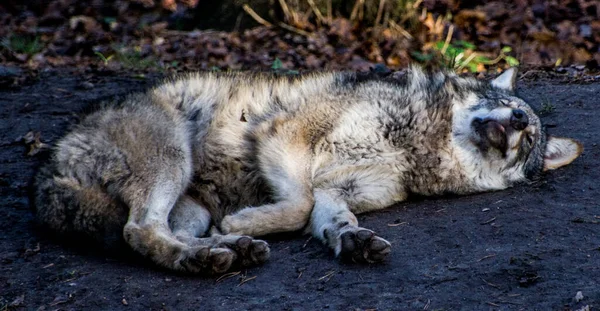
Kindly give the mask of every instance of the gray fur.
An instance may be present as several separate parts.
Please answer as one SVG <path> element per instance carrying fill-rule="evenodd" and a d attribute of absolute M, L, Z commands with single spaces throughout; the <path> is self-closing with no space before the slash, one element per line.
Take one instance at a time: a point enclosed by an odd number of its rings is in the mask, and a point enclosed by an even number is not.
<path fill-rule="evenodd" d="M 36 206 L 38 219 L 52 229 L 65 234 L 84 234 L 109 244 L 121 238 L 134 249 L 163 267 L 189 272 L 221 273 L 236 265 L 246 266 L 264 262 L 270 256 L 266 242 L 248 237 L 304 229 L 320 239 L 339 255 L 357 261 L 376 262 L 384 259 L 390 251 L 390 244 L 369 230 L 360 227 L 354 214 L 381 209 L 407 198 L 410 194 L 433 195 L 448 193 L 464 194 L 505 188 L 538 175 L 543 168 L 551 169 L 570 163 L 581 151 L 581 146 L 572 140 L 555 138 L 550 140 L 551 162 L 545 161 L 546 138 L 538 118 L 525 102 L 512 95 L 512 88 L 505 88 L 507 77 L 490 84 L 445 73 L 426 74 L 417 68 L 401 76 L 383 78 L 351 73 L 320 73 L 295 77 L 242 73 L 194 73 L 166 82 L 144 94 L 132 95 L 120 104 L 93 113 L 57 144 L 53 157 L 36 178 Z M 517 109 L 525 113 L 530 121 L 525 129 L 513 130 L 511 112 Z M 212 223 L 225 234 L 208 234 Z"/>

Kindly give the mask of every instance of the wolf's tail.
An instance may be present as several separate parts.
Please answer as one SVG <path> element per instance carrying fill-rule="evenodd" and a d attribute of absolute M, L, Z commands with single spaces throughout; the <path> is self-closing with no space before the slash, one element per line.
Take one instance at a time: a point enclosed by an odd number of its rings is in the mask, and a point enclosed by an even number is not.
<path fill-rule="evenodd" d="M 123 243 L 122 230 L 127 220 L 128 210 L 125 204 L 117 200 L 98 184 L 94 183 L 85 185 L 75 177 L 60 175 L 54 159 L 40 169 L 34 180 L 34 189 L 33 206 L 38 223 L 62 236 L 68 237 L 70 240 L 83 241 L 91 239 L 101 243 L 106 247 L 111 247 Z"/>

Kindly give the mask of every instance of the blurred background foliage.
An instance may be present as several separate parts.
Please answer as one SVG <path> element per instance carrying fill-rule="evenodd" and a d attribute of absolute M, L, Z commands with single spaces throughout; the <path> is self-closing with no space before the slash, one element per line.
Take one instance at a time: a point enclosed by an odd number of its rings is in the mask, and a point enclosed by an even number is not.
<path fill-rule="evenodd" d="M 487 0 L 480 1 L 466 0 L 227 0 L 220 1 L 200 0 L 30 0 L 3 0 L 0 7 L 0 62 L 32 68 L 63 67 L 154 70 L 227 69 L 267 69 L 275 66 L 290 70 L 338 69 L 367 70 L 379 63 L 393 69 L 402 68 L 415 61 L 429 67 L 448 67 L 460 72 L 482 72 L 499 70 L 508 66 L 529 65 L 552 67 L 575 65 L 581 69 L 597 69 L 600 61 L 600 0 L 523 0 L 509 1 Z"/>

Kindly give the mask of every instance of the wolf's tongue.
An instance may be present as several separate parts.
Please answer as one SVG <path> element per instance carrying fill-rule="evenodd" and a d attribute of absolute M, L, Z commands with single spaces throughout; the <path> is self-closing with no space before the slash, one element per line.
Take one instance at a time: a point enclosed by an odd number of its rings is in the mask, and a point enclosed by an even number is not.
<path fill-rule="evenodd" d="M 486 135 L 491 145 L 499 149 L 504 150 L 506 144 L 506 140 L 505 129 L 503 125 L 498 122 L 494 121 L 490 121 L 486 123 Z"/>
<path fill-rule="evenodd" d="M 489 130 L 497 131 L 501 133 L 505 133 L 505 127 L 500 123 L 496 121 L 490 121 L 486 124 L 488 124 Z"/>

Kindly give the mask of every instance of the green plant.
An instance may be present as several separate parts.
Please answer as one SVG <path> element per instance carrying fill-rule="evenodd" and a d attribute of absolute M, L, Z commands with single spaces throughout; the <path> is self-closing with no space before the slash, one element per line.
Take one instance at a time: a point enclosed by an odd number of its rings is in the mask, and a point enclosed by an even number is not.
<path fill-rule="evenodd" d="M 446 66 L 460 72 L 465 68 L 471 72 L 479 72 L 484 70 L 486 65 L 492 65 L 504 60 L 510 67 L 519 65 L 519 60 L 507 54 L 512 51 L 512 48 L 507 46 L 503 47 L 498 55 L 493 59 L 490 58 L 476 51 L 476 46 L 473 44 L 465 41 L 459 40 L 451 42 L 447 41 L 439 41 L 434 44 L 434 49 L 440 53 Z"/>
<path fill-rule="evenodd" d="M 271 69 L 274 70 L 279 70 L 283 68 L 283 64 L 282 61 L 278 58 L 276 58 L 273 62 L 271 66 Z"/>
<path fill-rule="evenodd" d="M 119 54 L 118 59 L 124 67 L 134 69 L 146 69 L 158 66 L 154 59 L 148 57 L 146 58 L 142 57 L 139 52 L 129 52 L 127 53 Z"/>
<path fill-rule="evenodd" d="M 145 57 L 143 56 L 139 47 L 135 47 L 133 50 L 131 49 L 120 47 L 113 47 L 113 49 L 116 53 L 114 55 L 115 59 L 120 62 L 122 66 L 129 69 L 133 69 L 142 70 L 152 68 L 158 68 L 158 63 L 154 58 L 150 57 Z"/>
<path fill-rule="evenodd" d="M 540 115 L 547 115 L 555 111 L 556 108 L 555 105 L 551 102 L 552 101 L 545 96 L 542 96 L 542 103 L 540 111 L 539 110 Z"/>
<path fill-rule="evenodd" d="M 276 72 L 280 74 L 289 75 L 297 75 L 301 73 L 297 70 L 289 69 L 285 69 L 283 66 L 283 62 L 278 58 L 276 58 L 273 62 L 271 66 L 271 70 Z"/>
<path fill-rule="evenodd" d="M 2 47 L 14 53 L 33 55 L 40 52 L 43 48 L 43 44 L 39 41 L 39 37 L 19 36 L 14 35 L 10 35 L 10 36 L 3 38 L 0 44 Z"/>
<path fill-rule="evenodd" d="M 426 63 L 432 61 L 434 57 L 434 55 L 432 54 L 423 53 L 418 51 L 411 51 L 410 53 L 413 58 L 417 61 L 421 63 Z"/>
<path fill-rule="evenodd" d="M 105 66 L 108 65 L 109 61 L 114 57 L 114 54 L 107 57 L 100 52 L 96 51 L 94 54 L 98 56 L 103 62 Z"/>

